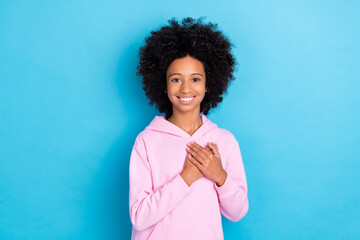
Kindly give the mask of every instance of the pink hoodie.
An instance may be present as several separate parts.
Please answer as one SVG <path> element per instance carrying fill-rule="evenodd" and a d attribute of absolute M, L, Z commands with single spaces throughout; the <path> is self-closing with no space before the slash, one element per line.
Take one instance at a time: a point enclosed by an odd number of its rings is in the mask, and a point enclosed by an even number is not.
<path fill-rule="evenodd" d="M 133 227 L 131 239 L 138 240 L 152 239 L 181 240 L 201 239 L 208 240 L 215 240 L 224 239 L 221 220 L 221 213 L 233 222 L 238 221 L 245 216 L 248 210 L 247 187 L 245 172 L 238 143 L 234 136 L 227 130 L 219 128 L 202 114 L 203 125 L 191 136 L 179 127 L 166 120 L 164 116 L 156 116 L 148 126 L 136 138 L 131 155 L 129 171 L 130 183 L 129 203 L 131 220 Z M 228 175 L 224 184 L 220 187 L 205 177 L 198 179 L 189 187 L 179 174 L 183 171 L 186 153 L 186 144 L 192 140 L 205 147 L 208 142 L 217 142 L 223 166 Z"/>

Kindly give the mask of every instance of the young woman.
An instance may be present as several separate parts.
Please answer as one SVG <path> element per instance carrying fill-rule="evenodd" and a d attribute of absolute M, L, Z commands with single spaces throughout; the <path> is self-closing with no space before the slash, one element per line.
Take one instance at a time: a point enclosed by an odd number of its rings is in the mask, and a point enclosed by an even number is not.
<path fill-rule="evenodd" d="M 230 53 L 231 45 L 229 41 L 217 28 L 217 24 L 204 24 L 201 19 L 184 18 L 180 24 L 174 18 L 168 21 L 169 25 L 152 32 L 140 50 L 140 61 L 137 74 L 143 77 L 143 84 L 146 95 L 165 116 L 155 116 L 150 123 L 136 138 L 131 155 L 129 172 L 130 182 L 129 204 L 131 221 L 133 226 L 132 239 L 139 240 L 145 239 L 188 240 L 193 239 L 216 240 L 223 239 L 221 214 L 233 221 L 238 221 L 245 216 L 248 210 L 247 187 L 245 172 L 238 143 L 234 136 L 227 129 L 222 129 L 205 117 L 211 108 L 215 108 L 222 99 L 221 95 L 227 90 L 229 81 L 234 79 L 233 74 L 235 59 Z"/>

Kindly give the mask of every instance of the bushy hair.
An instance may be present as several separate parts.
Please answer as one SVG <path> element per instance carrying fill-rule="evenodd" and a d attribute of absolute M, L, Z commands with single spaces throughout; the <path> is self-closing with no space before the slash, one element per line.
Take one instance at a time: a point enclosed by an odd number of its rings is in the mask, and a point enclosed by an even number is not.
<path fill-rule="evenodd" d="M 183 19 L 180 24 L 173 18 L 168 20 L 169 26 L 162 26 L 158 31 L 151 31 L 151 35 L 145 39 L 145 45 L 140 48 L 139 53 L 139 64 L 137 67 L 137 75 L 142 77 L 143 89 L 146 95 L 150 100 L 150 104 L 155 104 L 159 111 L 166 114 L 166 119 L 172 115 L 172 104 L 165 92 L 166 88 L 166 72 L 168 67 L 175 59 L 185 57 L 187 54 L 203 63 L 206 77 L 206 85 L 207 91 L 201 103 L 200 111 L 207 115 L 210 109 L 216 107 L 218 103 L 223 102 L 222 94 L 226 92 L 230 81 L 234 79 L 233 73 L 236 62 L 234 57 L 231 53 L 232 45 L 220 30 L 217 29 L 218 25 L 211 23 L 205 24 L 202 22 L 203 18 L 195 19 L 189 17 Z"/>

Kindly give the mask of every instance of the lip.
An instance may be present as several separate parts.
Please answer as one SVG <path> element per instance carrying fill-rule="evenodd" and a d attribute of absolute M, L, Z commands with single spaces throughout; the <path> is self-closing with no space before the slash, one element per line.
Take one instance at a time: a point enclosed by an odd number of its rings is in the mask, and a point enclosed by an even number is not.
<path fill-rule="evenodd" d="M 187 96 L 181 97 L 177 96 L 177 98 L 178 98 L 180 103 L 185 104 L 189 104 L 193 102 L 195 97 L 197 96 Z M 185 98 L 191 98 L 191 100 L 187 101 L 181 100 Z"/>

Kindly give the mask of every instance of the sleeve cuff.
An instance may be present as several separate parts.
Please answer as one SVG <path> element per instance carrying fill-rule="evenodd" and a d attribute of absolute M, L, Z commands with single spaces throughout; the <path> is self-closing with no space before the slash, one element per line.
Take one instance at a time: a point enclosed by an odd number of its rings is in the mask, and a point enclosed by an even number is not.
<path fill-rule="evenodd" d="M 174 192 L 174 194 L 179 200 L 181 200 L 191 192 L 191 188 L 187 185 L 183 178 L 182 178 L 179 173 L 171 182 L 172 188 L 172 189 L 176 190 Z"/>
<path fill-rule="evenodd" d="M 227 174 L 227 177 L 223 185 L 219 187 L 214 183 L 215 188 L 219 195 L 226 195 L 227 193 L 231 193 L 230 194 L 237 188 L 237 184 L 232 180 L 229 174 Z"/>

